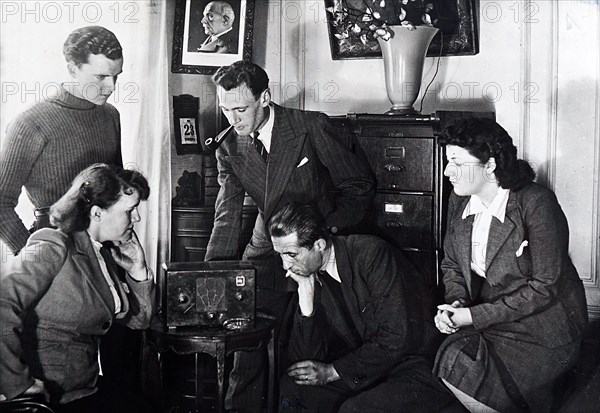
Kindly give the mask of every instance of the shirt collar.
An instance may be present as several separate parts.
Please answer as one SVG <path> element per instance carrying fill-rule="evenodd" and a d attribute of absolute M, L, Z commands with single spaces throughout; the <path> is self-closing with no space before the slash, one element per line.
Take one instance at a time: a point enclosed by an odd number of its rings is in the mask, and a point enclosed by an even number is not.
<path fill-rule="evenodd" d="M 273 105 L 269 103 L 268 109 L 269 107 L 269 116 L 267 122 L 257 131 L 259 134 L 258 138 L 263 144 L 263 145 L 270 154 L 271 149 L 270 147 L 271 145 L 275 114 Z"/>
<path fill-rule="evenodd" d="M 232 27 L 229 28 L 229 29 L 220 33 L 216 35 L 213 34 L 211 37 L 213 40 L 218 38 L 229 32 L 234 28 Z"/>
<path fill-rule="evenodd" d="M 335 280 L 341 284 L 341 278 L 340 278 L 337 266 L 335 252 L 333 244 L 331 244 L 329 255 L 326 259 L 325 265 L 320 269 L 325 271 Z"/>
<path fill-rule="evenodd" d="M 101 248 L 103 247 L 102 243 L 101 243 L 93 238 L 88 231 L 88 235 L 91 241 L 92 245 L 96 251 L 97 252 L 99 253 Z"/>
<path fill-rule="evenodd" d="M 462 219 L 464 219 L 471 215 L 475 215 L 486 211 L 503 223 L 505 218 L 506 208 L 510 192 L 510 190 L 499 187 L 496 195 L 488 207 L 486 207 L 477 195 L 471 195 L 470 199 L 463 212 Z"/>

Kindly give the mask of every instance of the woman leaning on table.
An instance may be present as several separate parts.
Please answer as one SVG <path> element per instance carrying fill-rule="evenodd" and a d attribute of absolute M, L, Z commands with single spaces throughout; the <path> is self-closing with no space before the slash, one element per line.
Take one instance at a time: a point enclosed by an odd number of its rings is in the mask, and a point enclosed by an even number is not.
<path fill-rule="evenodd" d="M 444 242 L 445 255 L 442 265 L 446 304 L 439 306 L 435 321 L 437 328 L 448 336 L 438 350 L 434 372 L 471 412 L 548 412 L 552 403 L 552 385 L 557 378 L 571 368 L 578 359 L 582 332 L 588 318 L 583 285 L 568 255 L 569 234 L 566 218 L 553 192 L 533 182 L 535 173 L 525 161 L 516 159 L 516 148 L 507 132 L 492 119 L 469 119 L 446 129 L 441 138 L 448 161 L 444 174 L 448 177 L 454 189 L 450 197 L 448 211 L 448 226 Z"/>
<path fill-rule="evenodd" d="M 75 178 L 70 189 L 51 209 L 51 223 L 59 229 L 41 229 L 30 236 L 26 247 L 8 272 L 1 275 L 0 306 L 2 329 L 0 340 L 0 394 L 9 399 L 24 395 L 45 394 L 57 412 L 134 412 L 151 411 L 140 400 L 99 377 L 98 342 L 115 320 L 133 329 L 147 328 L 153 311 L 154 293 L 153 278 L 145 263 L 145 255 L 133 227 L 140 219 L 137 206 L 150 195 L 147 180 L 138 172 L 96 163 L 83 171 Z"/>

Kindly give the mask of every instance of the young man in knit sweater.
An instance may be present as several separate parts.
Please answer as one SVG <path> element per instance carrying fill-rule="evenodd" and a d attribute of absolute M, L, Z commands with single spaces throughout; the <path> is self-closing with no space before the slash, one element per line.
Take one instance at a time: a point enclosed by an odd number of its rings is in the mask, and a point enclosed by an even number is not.
<path fill-rule="evenodd" d="M 36 209 L 36 221 L 34 230 L 48 225 L 47 208 L 59 199 L 69 187 L 73 178 L 82 170 L 94 163 L 122 164 L 120 144 L 121 136 L 119 112 L 112 105 L 105 103 L 114 90 L 117 77 L 122 71 L 123 59 L 121 45 L 113 33 L 101 26 L 90 26 L 75 30 L 68 37 L 63 48 L 70 80 L 62 84 L 61 90 L 54 96 L 36 104 L 16 117 L 8 126 L 0 159 L 0 238 L 15 255 L 24 247 L 30 233 L 15 211 L 22 186 Z"/>
<path fill-rule="evenodd" d="M 67 190 L 78 173 L 94 163 L 101 163 L 122 165 L 120 115 L 116 108 L 106 102 L 114 90 L 118 75 L 122 72 L 123 56 L 121 44 L 112 32 L 101 26 L 88 26 L 73 31 L 67 38 L 63 47 L 69 77 L 56 95 L 34 105 L 13 119 L 8 126 L 4 144 L 0 156 L 0 238 L 15 255 L 25 246 L 30 233 L 14 210 L 23 186 L 35 209 L 36 220 L 32 231 L 49 225 L 48 210 Z M 103 376 L 123 388 L 135 389 L 136 385 L 141 336 L 139 331 L 134 331 L 120 325 L 114 325 L 103 338 L 100 349 Z M 34 251 L 23 250 L 15 260 L 32 259 Z"/>

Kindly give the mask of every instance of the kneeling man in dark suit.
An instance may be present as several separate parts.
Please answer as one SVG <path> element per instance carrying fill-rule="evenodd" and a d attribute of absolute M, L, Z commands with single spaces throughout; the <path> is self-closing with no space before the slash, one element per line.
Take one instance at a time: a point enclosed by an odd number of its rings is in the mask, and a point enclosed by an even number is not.
<path fill-rule="evenodd" d="M 280 411 L 317 412 L 427 412 L 450 411 L 460 407 L 450 394 L 433 378 L 430 365 L 426 356 L 425 330 L 434 328 L 424 322 L 422 306 L 409 303 L 409 295 L 417 295 L 424 290 L 415 288 L 419 276 L 401 254 L 379 238 L 365 235 L 332 236 L 319 210 L 311 205 L 292 203 L 277 211 L 270 220 L 268 227 L 275 251 L 280 254 L 286 274 L 297 283 L 298 303 L 290 338 L 289 357 L 292 364 L 280 382 Z"/>

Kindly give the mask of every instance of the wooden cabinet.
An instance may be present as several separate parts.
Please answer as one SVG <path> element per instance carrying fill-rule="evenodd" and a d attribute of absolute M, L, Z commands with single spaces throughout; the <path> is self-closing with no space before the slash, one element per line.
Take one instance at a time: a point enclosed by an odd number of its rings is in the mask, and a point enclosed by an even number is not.
<path fill-rule="evenodd" d="M 212 231 L 215 211 L 214 206 L 206 206 L 202 207 L 174 207 L 172 210 L 172 244 L 171 261 L 203 261 L 206 253 L 206 248 Z M 243 209 L 242 222 L 242 229 L 240 237 L 239 250 L 240 258 L 246 245 L 250 239 L 257 214 L 257 210 L 256 206 L 250 205 L 245 205 Z"/>

